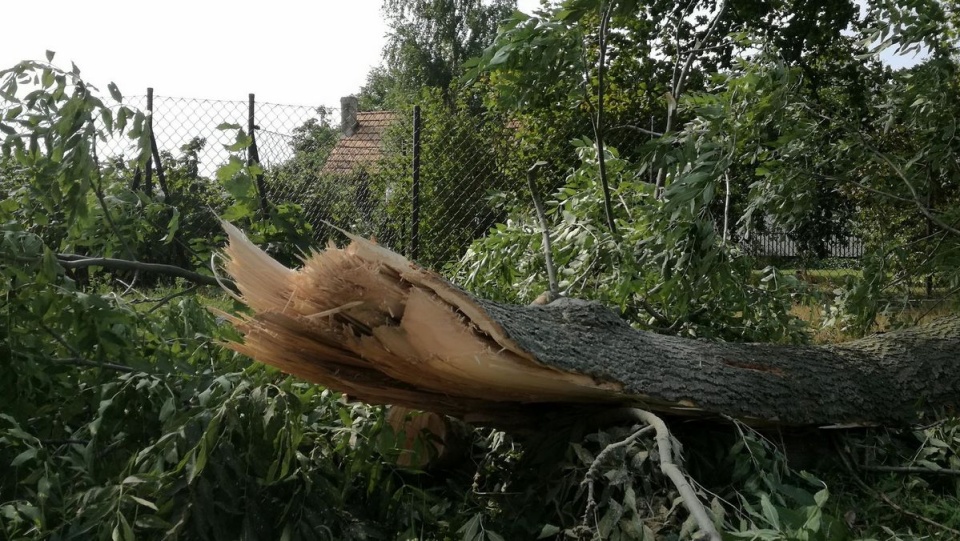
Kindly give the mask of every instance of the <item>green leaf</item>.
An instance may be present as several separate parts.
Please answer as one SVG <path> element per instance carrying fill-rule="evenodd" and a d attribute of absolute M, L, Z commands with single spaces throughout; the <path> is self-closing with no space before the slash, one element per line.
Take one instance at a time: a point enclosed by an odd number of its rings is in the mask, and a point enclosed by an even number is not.
<path fill-rule="evenodd" d="M 45 52 L 46 58 L 48 62 L 52 62 L 54 58 L 55 54 L 55 52 L 50 50 L 46 50 Z"/>
<path fill-rule="evenodd" d="M 779 530 L 781 529 L 779 513 L 778 512 L 772 503 L 767 494 L 761 494 L 761 504 L 763 515 L 766 520 L 774 529 Z"/>
<path fill-rule="evenodd" d="M 236 138 L 234 143 L 227 145 L 228 144 L 223 145 L 226 150 L 230 152 L 237 152 L 248 148 L 252 143 L 253 139 L 241 130 L 237 132 Z"/>
<path fill-rule="evenodd" d="M 111 96 L 115 101 L 120 102 L 124 101 L 122 95 L 117 86 L 113 81 L 108 84 L 108 89 Z"/>
<path fill-rule="evenodd" d="M 113 131 L 113 115 L 112 111 L 108 108 L 103 108 L 101 111 L 101 118 L 104 124 L 106 131 L 112 133 Z"/>
<path fill-rule="evenodd" d="M 472 518 L 465 523 L 458 531 L 458 533 L 463 533 L 462 541 L 474 541 L 478 536 L 481 525 L 481 514 L 475 514 Z"/>
<path fill-rule="evenodd" d="M 235 156 L 231 156 L 228 162 L 217 169 L 216 176 L 217 180 L 224 182 L 231 179 L 244 169 L 244 162 Z"/>
<path fill-rule="evenodd" d="M 171 417 L 176 410 L 176 406 L 172 397 L 169 397 L 164 403 L 159 413 L 159 421 L 164 422 Z"/>
<path fill-rule="evenodd" d="M 537 539 L 543 539 L 549 537 L 554 537 L 560 532 L 560 528 L 557 526 L 549 524 L 545 524 L 542 529 Z"/>
<path fill-rule="evenodd" d="M 24 463 L 29 460 L 33 459 L 37 454 L 38 450 L 35 448 L 30 448 L 16 456 L 10 463 L 11 467 L 16 467 Z"/>
<path fill-rule="evenodd" d="M 816 493 L 814 496 L 815 501 L 817 506 L 822 508 L 826 503 L 829 498 L 829 490 L 825 488 Z"/>
<path fill-rule="evenodd" d="M 130 498 L 137 503 L 144 506 L 149 508 L 155 511 L 159 511 L 155 504 L 151 502 L 136 496 L 130 495 Z"/>
<path fill-rule="evenodd" d="M 179 209 L 173 207 L 173 215 L 169 221 L 167 227 L 167 231 L 165 236 L 159 240 L 165 244 L 170 244 L 174 239 L 177 231 L 179 227 L 179 222 L 180 214 Z"/>
<path fill-rule="evenodd" d="M 126 518 L 123 514 L 119 515 L 120 520 L 120 524 L 122 529 L 123 541 L 134 541 L 136 538 L 134 533 L 131 527 Z"/>
<path fill-rule="evenodd" d="M 492 67 L 502 64 L 508 60 L 514 47 L 508 46 L 500 48 L 487 64 L 487 68 Z"/>

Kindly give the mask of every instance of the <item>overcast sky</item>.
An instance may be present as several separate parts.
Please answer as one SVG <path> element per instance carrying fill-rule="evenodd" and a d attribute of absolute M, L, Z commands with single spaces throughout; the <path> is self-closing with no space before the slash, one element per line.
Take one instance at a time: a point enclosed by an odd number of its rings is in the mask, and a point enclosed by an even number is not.
<path fill-rule="evenodd" d="M 68 68 L 73 60 L 86 79 L 105 91 L 108 82 L 116 82 L 125 95 L 144 95 L 147 87 L 154 87 L 156 95 L 245 101 L 248 93 L 254 92 L 260 102 L 306 105 L 339 105 L 339 97 L 358 91 L 371 67 L 379 65 L 387 29 L 380 12 L 382 0 L 325 0 L 309 2 L 290 0 L 249 1 L 197 0 L 168 0 L 150 3 L 119 0 L 48 0 L 36 2 L 6 0 L 0 8 L 3 26 L 0 36 L 0 70 L 25 59 L 43 59 L 45 50 L 56 51 L 55 64 Z M 520 5 L 524 11 L 539 4 L 538 0 L 521 0 Z"/>
<path fill-rule="evenodd" d="M 67 68 L 75 61 L 85 78 L 105 91 L 107 82 L 116 82 L 125 95 L 143 95 L 151 85 L 160 96 L 245 100 L 248 93 L 255 93 L 259 102 L 305 105 L 339 105 L 339 97 L 358 91 L 370 69 L 379 64 L 386 28 L 380 12 L 382 0 L 315 1 L 273 0 L 262 2 L 210 0 L 169 0 L 153 3 L 118 0 L 46 0 L 42 3 L 6 0 L 0 10 L 4 22 L 0 38 L 0 68 L 8 67 L 23 59 L 42 59 L 47 49 L 57 52 L 56 63 Z M 528 12 L 539 4 L 539 0 L 519 0 L 520 9 Z M 897 59 L 893 63 L 899 66 L 905 59 Z"/>

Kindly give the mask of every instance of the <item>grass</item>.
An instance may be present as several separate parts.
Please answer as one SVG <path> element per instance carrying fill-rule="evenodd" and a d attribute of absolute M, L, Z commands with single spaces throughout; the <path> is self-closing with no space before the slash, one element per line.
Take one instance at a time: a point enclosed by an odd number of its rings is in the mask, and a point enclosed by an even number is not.
<path fill-rule="evenodd" d="M 927 301 L 917 301 L 896 313 L 887 313 L 881 312 L 876 319 L 871 332 L 886 332 L 902 326 L 902 322 L 912 322 L 912 324 L 921 324 L 938 318 L 958 313 L 956 307 L 947 302 L 938 302 L 934 299 Z M 822 304 L 807 303 L 796 303 L 791 310 L 791 314 L 808 323 L 812 331 L 812 342 L 818 344 L 837 343 L 851 340 L 858 337 L 848 332 L 838 325 L 823 326 L 829 315 Z"/>

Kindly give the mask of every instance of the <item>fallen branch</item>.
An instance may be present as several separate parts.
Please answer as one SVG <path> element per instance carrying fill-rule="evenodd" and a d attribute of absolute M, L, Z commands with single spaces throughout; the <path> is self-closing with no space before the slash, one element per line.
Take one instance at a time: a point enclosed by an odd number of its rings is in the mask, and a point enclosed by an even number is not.
<path fill-rule="evenodd" d="M 73 270 L 95 266 L 113 270 L 141 271 L 182 278 L 197 284 L 215 286 L 221 285 L 215 277 L 197 273 L 177 266 L 100 257 L 85 257 L 72 254 L 57 254 L 58 263 L 64 268 Z M 223 283 L 231 287 L 235 287 L 232 281 L 222 278 Z"/>
<path fill-rule="evenodd" d="M 851 463 L 852 459 L 848 457 L 848 452 L 837 444 L 836 449 L 838 455 L 854 481 L 859 487 L 867 493 L 878 497 L 894 510 L 913 519 L 945 531 L 950 533 L 960 539 L 960 530 L 955 529 L 908 510 L 904 508 L 895 502 L 884 493 L 869 486 L 859 477 Z"/>
<path fill-rule="evenodd" d="M 673 483 L 680 494 L 684 505 L 696 522 L 701 531 L 705 533 L 709 541 L 721 541 L 721 537 L 707 512 L 683 473 L 673 460 L 671 435 L 665 423 L 659 417 L 652 413 L 641 409 L 630 409 L 638 419 L 653 427 L 656 431 L 656 440 L 658 448 L 661 470 Z"/>

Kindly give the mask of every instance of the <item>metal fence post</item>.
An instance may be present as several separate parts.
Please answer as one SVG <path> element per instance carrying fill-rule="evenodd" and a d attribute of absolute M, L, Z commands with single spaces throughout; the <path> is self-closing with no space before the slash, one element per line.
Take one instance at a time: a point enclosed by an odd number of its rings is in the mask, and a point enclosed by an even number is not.
<path fill-rule="evenodd" d="M 248 130 L 251 141 L 247 150 L 248 160 L 247 159 L 248 166 L 256 164 L 260 165 L 260 159 L 255 134 L 255 130 L 260 128 L 255 123 L 255 94 L 251 92 L 248 96 Z M 266 218 L 268 207 L 266 190 L 264 182 L 264 177 L 262 173 L 256 174 L 256 185 L 260 200 L 260 204 L 261 210 Z"/>
<path fill-rule="evenodd" d="M 421 124 L 421 109 L 419 105 L 414 105 L 413 128 L 413 150 L 412 183 L 411 243 L 410 256 L 413 260 L 417 259 L 419 254 L 420 188 L 420 146 Z"/>
<path fill-rule="evenodd" d="M 153 166 L 156 170 L 158 183 L 165 198 L 169 203 L 170 196 L 159 151 L 154 132 L 152 94 L 152 87 L 149 95 L 150 117 L 149 124 L 150 144 L 151 148 L 150 151 L 153 162 Z"/>
<path fill-rule="evenodd" d="M 153 183 L 152 175 L 153 173 L 152 148 L 148 152 L 145 168 L 145 178 L 144 189 L 147 196 L 152 196 Z M 154 89 L 152 87 L 148 87 L 147 92 L 147 109 L 148 113 L 147 124 L 147 128 L 151 134 L 151 139 L 150 143 L 152 147 L 153 114 L 153 93 Z"/>

